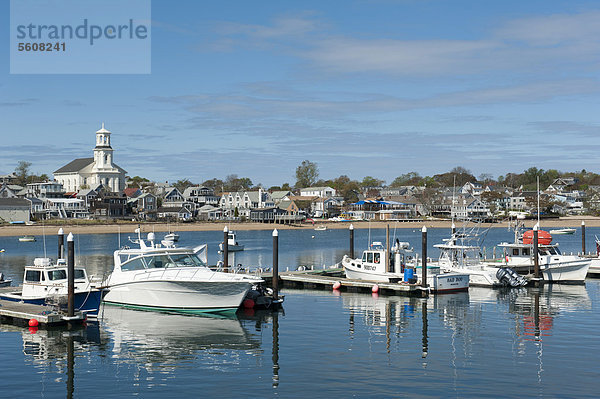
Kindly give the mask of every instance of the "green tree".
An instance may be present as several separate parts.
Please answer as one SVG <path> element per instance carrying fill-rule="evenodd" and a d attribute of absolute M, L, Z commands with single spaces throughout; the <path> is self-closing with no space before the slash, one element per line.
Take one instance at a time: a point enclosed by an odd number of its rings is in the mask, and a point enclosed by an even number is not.
<path fill-rule="evenodd" d="M 182 194 L 185 190 L 185 189 L 194 185 L 189 179 L 186 178 L 184 179 L 179 180 L 172 185 L 179 190 Z"/>
<path fill-rule="evenodd" d="M 393 182 L 389 185 L 392 187 L 397 187 L 409 185 L 419 185 L 420 182 L 422 178 L 421 177 L 419 173 L 412 171 L 414 172 L 409 172 L 405 174 L 403 174 L 395 178 Z"/>
<path fill-rule="evenodd" d="M 371 176 L 368 176 L 364 177 L 361 183 L 360 182 L 361 187 L 377 187 L 385 185 L 385 181 L 380 179 L 375 178 Z"/>
<path fill-rule="evenodd" d="M 31 163 L 26 161 L 19 161 L 16 168 L 14 172 L 17 177 L 17 183 L 21 185 L 24 185 L 28 183 L 28 178 L 30 171 Z"/>
<path fill-rule="evenodd" d="M 317 164 L 312 162 L 308 160 L 304 160 L 296 169 L 296 181 L 295 188 L 303 188 L 312 186 L 318 179 L 319 173 Z"/>

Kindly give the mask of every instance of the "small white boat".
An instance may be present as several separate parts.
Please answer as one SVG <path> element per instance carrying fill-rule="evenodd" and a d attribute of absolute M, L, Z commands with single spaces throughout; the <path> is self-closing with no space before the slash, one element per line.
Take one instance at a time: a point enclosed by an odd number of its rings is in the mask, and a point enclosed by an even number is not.
<path fill-rule="evenodd" d="M 551 244 L 551 235 L 541 229 L 538 233 L 538 263 L 543 279 L 551 282 L 583 284 L 591 263 L 591 259 L 573 255 L 563 255 L 559 249 L 557 244 Z M 525 232 L 522 237 L 519 236 L 518 229 L 515 229 L 515 239 L 513 243 L 502 243 L 497 246 L 503 250 L 503 258 L 501 262 L 490 263 L 489 266 L 502 267 L 508 267 L 522 274 L 531 274 L 534 270 L 534 254 L 530 231 Z"/>
<path fill-rule="evenodd" d="M 137 229 L 138 239 L 131 242 L 138 244 L 138 248 L 125 247 L 114 252 L 114 269 L 105 284 L 109 291 L 103 299 L 107 303 L 137 309 L 196 314 L 207 313 L 233 312 L 239 307 L 248 291 L 256 284 L 261 283 L 262 279 L 245 274 L 217 272 L 210 269 L 206 263 L 206 244 L 194 248 L 176 247 L 172 241 L 164 241 L 160 244 L 154 242 L 155 238 L 154 233 L 148 233 L 148 244 L 141 238 L 139 229 Z"/>
<path fill-rule="evenodd" d="M 180 237 L 179 234 L 178 234 L 174 232 L 170 232 L 164 236 L 164 239 L 168 241 L 177 242 L 178 242 Z"/>
<path fill-rule="evenodd" d="M 228 246 L 228 252 L 244 251 L 244 245 L 239 244 L 237 241 L 236 237 L 236 233 L 233 231 L 229 231 L 228 234 L 228 238 L 227 242 Z M 223 249 L 223 244 L 222 241 L 219 245 L 219 249 L 222 253 Z"/>
<path fill-rule="evenodd" d="M 21 242 L 35 242 L 36 240 L 35 236 L 34 236 L 26 235 L 28 236 L 23 236 L 18 239 Z"/>
<path fill-rule="evenodd" d="M 327 230 L 327 226 L 325 225 L 320 225 L 316 227 L 313 229 L 316 231 L 325 231 Z"/>
<path fill-rule="evenodd" d="M 68 298 L 68 292 L 67 265 L 65 259 L 60 259 L 54 264 L 50 258 L 35 258 L 33 265 L 25 266 L 23 284 L 18 290 L 0 293 L 0 299 L 41 305 L 50 303 L 61 306 L 66 306 Z M 74 306 L 76 311 L 83 311 L 90 315 L 97 315 L 101 300 L 101 291 L 93 286 L 84 269 L 76 266 L 74 280 Z"/>
<path fill-rule="evenodd" d="M 11 285 L 12 281 L 11 279 L 6 279 L 3 273 L 0 272 L 0 287 L 6 287 Z"/>
<path fill-rule="evenodd" d="M 402 252 L 400 251 L 401 247 L 395 247 L 392 253 L 387 251 L 381 242 L 375 242 L 371 244 L 371 248 L 363 252 L 362 258 L 352 259 L 346 255 L 342 258 L 342 264 L 347 278 L 378 282 L 397 283 L 405 283 L 420 284 L 420 277 L 421 273 L 414 266 L 407 266 L 407 260 Z M 461 291 L 468 290 L 469 284 L 469 274 L 452 272 L 442 273 L 438 267 L 428 267 L 427 283 L 432 292 L 441 293 Z M 389 255 L 392 272 L 386 271 L 387 259 Z"/>
<path fill-rule="evenodd" d="M 576 230 L 575 228 L 563 228 L 559 229 L 554 229 L 549 231 L 550 234 L 555 235 L 562 235 L 573 234 L 577 231 Z"/>

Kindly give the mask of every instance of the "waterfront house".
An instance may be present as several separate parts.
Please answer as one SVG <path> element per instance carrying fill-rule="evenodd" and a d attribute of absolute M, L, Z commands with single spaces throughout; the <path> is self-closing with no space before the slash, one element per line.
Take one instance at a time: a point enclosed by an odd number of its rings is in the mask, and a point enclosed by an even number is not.
<path fill-rule="evenodd" d="M 10 223 L 11 222 L 29 222 L 30 220 L 31 203 L 28 199 L 14 198 L 0 198 L 0 220 Z"/>
<path fill-rule="evenodd" d="M 214 194 L 214 190 L 208 187 L 202 186 L 193 186 L 185 189 L 182 195 L 187 202 L 191 202 L 196 203 L 200 208 L 204 205 L 211 205 L 215 206 L 219 204 L 220 197 Z"/>
<path fill-rule="evenodd" d="M 336 190 L 330 187 L 309 187 L 300 189 L 300 196 L 307 197 L 313 197 L 328 198 L 336 196 Z"/>

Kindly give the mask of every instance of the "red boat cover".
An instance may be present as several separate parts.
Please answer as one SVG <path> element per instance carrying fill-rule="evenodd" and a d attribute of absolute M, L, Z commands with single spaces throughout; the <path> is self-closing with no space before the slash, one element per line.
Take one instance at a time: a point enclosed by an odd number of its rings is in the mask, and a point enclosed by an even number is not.
<path fill-rule="evenodd" d="M 552 237 L 550 233 L 546 231 L 540 230 L 538 230 L 538 244 L 543 245 L 548 245 L 552 242 Z M 530 231 L 526 231 L 523 235 L 523 244 L 532 244 L 533 242 L 533 238 L 534 234 L 533 230 L 528 230 Z"/>

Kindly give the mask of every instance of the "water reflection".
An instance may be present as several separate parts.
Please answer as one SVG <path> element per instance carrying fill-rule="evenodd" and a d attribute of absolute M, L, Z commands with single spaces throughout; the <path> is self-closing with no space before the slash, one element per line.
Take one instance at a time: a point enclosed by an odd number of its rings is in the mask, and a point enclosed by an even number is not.
<path fill-rule="evenodd" d="M 99 316 L 105 337 L 111 341 L 113 356 L 125 361 L 132 361 L 145 364 L 149 369 L 157 367 L 166 368 L 176 367 L 183 361 L 191 360 L 198 356 L 213 360 L 206 363 L 207 367 L 220 368 L 225 364 L 238 363 L 236 350 L 243 350 L 249 353 L 260 348 L 260 341 L 245 330 L 237 318 L 220 318 L 172 314 L 132 310 L 114 306 L 104 305 Z M 229 359 L 222 358 L 225 353 L 229 353 Z"/>

